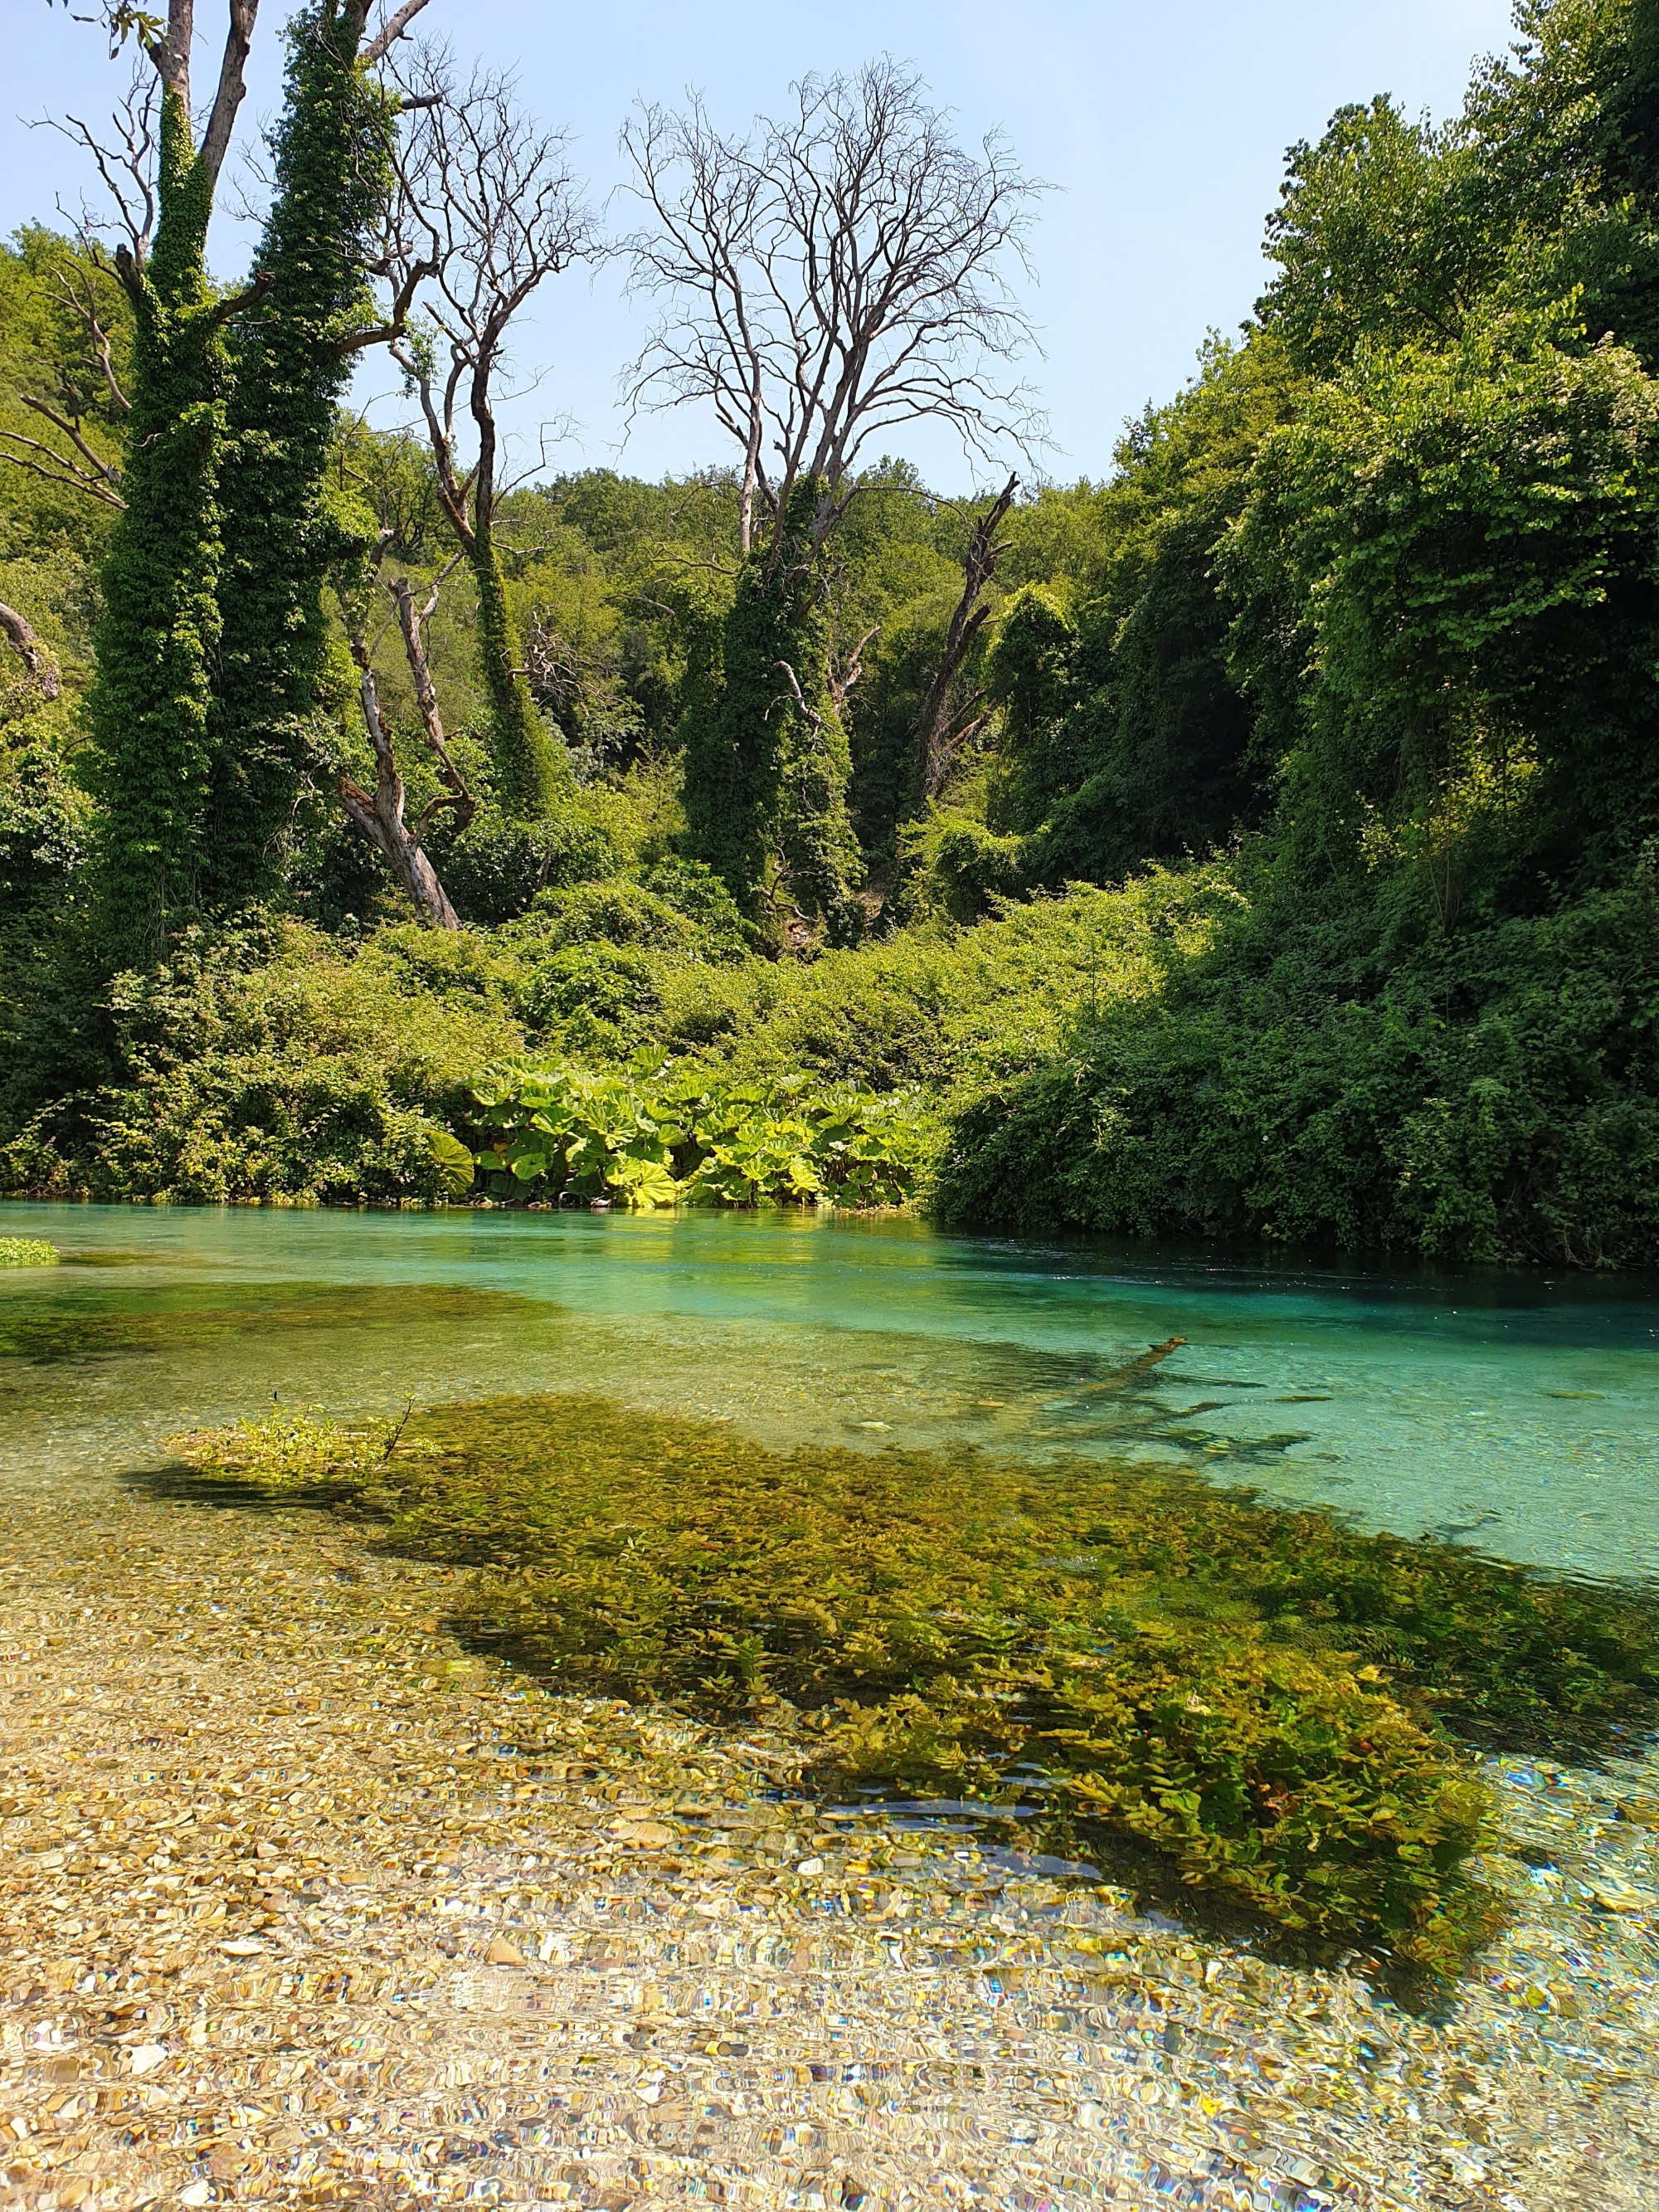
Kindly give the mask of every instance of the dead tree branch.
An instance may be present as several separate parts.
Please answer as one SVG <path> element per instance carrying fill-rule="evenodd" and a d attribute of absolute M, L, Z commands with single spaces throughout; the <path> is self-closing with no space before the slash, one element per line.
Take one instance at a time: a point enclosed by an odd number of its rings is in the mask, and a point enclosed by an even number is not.
<path fill-rule="evenodd" d="M 386 580 L 382 573 L 386 558 L 400 530 L 382 489 L 380 527 L 358 574 L 336 577 L 335 592 L 350 654 L 358 672 L 360 708 L 375 764 L 375 787 L 370 793 L 343 770 L 336 775 L 336 789 L 349 815 L 380 852 L 394 878 L 428 927 L 457 929 L 460 922 L 424 847 L 427 833 L 438 813 L 447 810 L 463 831 L 477 816 L 477 802 L 451 752 L 426 646 L 426 626 L 437 608 L 444 586 L 465 556 L 458 550 L 434 578 L 421 601 L 406 575 Z M 412 824 L 406 820 L 407 796 L 392 736 L 380 702 L 374 657 L 392 620 L 399 629 L 421 718 L 423 739 L 437 769 L 441 787 Z M 371 641 L 368 615 L 381 586 L 391 600 L 393 615 Z"/>
<path fill-rule="evenodd" d="M 510 78 L 477 73 L 464 88 L 455 86 L 446 56 L 428 49 L 396 77 L 413 123 L 397 155 L 398 186 L 381 270 L 392 294 L 386 324 L 393 352 L 417 399 L 435 464 L 441 502 L 457 541 L 471 557 L 489 534 L 501 487 L 495 388 L 513 321 L 544 281 L 596 251 L 595 227 L 568 162 L 566 133 L 538 130 L 518 111 Z M 422 283 L 426 328 L 417 343 L 405 338 L 404 329 Z"/>
<path fill-rule="evenodd" d="M 428 0 L 403 0 L 403 4 L 399 6 L 363 49 L 363 59 L 371 66 L 376 66 L 384 60 L 393 45 L 406 35 L 411 22 L 428 3 Z"/>
<path fill-rule="evenodd" d="M 110 34 L 112 59 L 131 37 L 149 60 L 163 92 L 175 97 L 186 119 L 193 116 L 191 64 L 195 33 L 196 0 L 167 0 L 165 22 L 131 0 L 100 0 L 97 15 L 84 20 L 100 21 Z M 259 0 L 227 0 L 227 35 L 212 105 L 197 152 L 211 186 L 216 184 L 246 89 L 246 75 Z M 137 260 L 137 249 L 129 241 L 129 250 Z"/>
<path fill-rule="evenodd" d="M 81 239 L 89 240 L 111 228 L 118 231 L 135 265 L 141 269 L 147 259 L 158 213 L 154 171 L 160 93 L 154 76 L 140 71 L 112 116 L 116 143 L 106 144 L 80 118 L 46 118 L 30 127 L 55 130 L 90 158 L 115 212 L 113 221 L 97 219 L 84 202 L 75 226 Z"/>
<path fill-rule="evenodd" d="M 436 260 L 416 260 L 402 271 L 397 289 L 393 295 L 386 322 L 336 341 L 329 349 L 340 357 L 380 344 L 388 344 L 403 337 L 421 283 L 440 273 Z M 387 274 L 383 268 L 373 273 Z"/>
<path fill-rule="evenodd" d="M 435 611 L 443 586 L 463 556 L 457 551 L 430 585 L 424 604 L 416 607 L 413 589 L 407 577 L 395 578 L 386 586 L 393 599 L 428 750 L 436 762 L 446 787 L 429 801 L 417 821 L 415 836 L 422 838 L 436 812 L 447 809 L 453 811 L 457 830 L 464 830 L 477 816 L 477 803 L 449 752 L 438 698 L 425 646 L 425 626 Z"/>
<path fill-rule="evenodd" d="M 54 270 L 54 279 L 61 297 L 82 324 L 110 403 L 121 416 L 131 411 L 131 404 L 116 373 L 112 356 L 113 337 L 100 315 L 93 278 L 93 270 L 102 270 L 102 262 L 94 261 L 90 267 L 78 261 L 72 264 L 69 270 Z"/>
<path fill-rule="evenodd" d="M 978 691 L 963 702 L 957 693 L 961 669 L 991 610 L 979 602 L 1003 549 L 998 535 L 1018 491 L 1018 479 L 1012 476 L 1001 494 L 975 522 L 969 537 L 965 561 L 963 590 L 951 620 L 939 665 L 924 702 L 918 726 L 924 764 L 924 792 L 929 801 L 938 798 L 957 757 L 988 720 Z"/>
<path fill-rule="evenodd" d="M 229 145 L 236 113 L 246 94 L 245 77 L 259 0 L 228 0 L 229 23 L 215 99 L 199 150 L 199 158 L 211 182 L 216 185 Z"/>
<path fill-rule="evenodd" d="M 426 819 L 412 830 L 405 821 L 406 790 L 380 697 L 372 647 L 367 637 L 367 609 L 393 532 L 384 525 L 356 590 L 337 579 L 336 594 L 349 651 L 358 672 L 359 706 L 375 765 L 375 787 L 371 793 L 343 769 L 336 774 L 336 789 L 347 813 L 380 851 L 393 877 L 428 926 L 453 931 L 460 921 L 423 847 L 421 832 Z M 422 670 L 426 666 L 416 621 L 412 626 L 411 667 L 419 690 L 422 673 L 415 668 L 414 652 L 418 651 Z M 445 750 L 441 757 L 463 799 L 465 791 Z M 435 605 L 438 586 L 433 586 L 430 605 Z"/>
<path fill-rule="evenodd" d="M 862 654 L 879 632 L 880 623 L 876 623 L 868 628 L 844 659 L 839 659 L 833 653 L 829 657 L 827 673 L 832 702 L 838 714 L 844 709 L 848 696 L 863 675 Z"/>
<path fill-rule="evenodd" d="M 23 662 L 30 684 L 46 702 L 57 700 L 61 694 L 61 681 L 57 660 L 21 613 L 0 601 L 0 628 Z"/>
<path fill-rule="evenodd" d="M 64 415 L 34 396 L 22 394 L 22 404 L 39 414 L 67 437 L 87 465 L 82 467 L 52 447 L 15 431 L 0 430 L 0 441 L 20 450 L 7 452 L 3 457 L 20 467 L 59 486 L 76 489 L 107 505 L 124 509 L 126 503 L 118 489 L 121 474 L 118 465 L 100 456 L 88 441 L 78 420 Z M 43 457 L 39 461 L 27 458 L 30 453 Z"/>
<path fill-rule="evenodd" d="M 0 459 L 63 488 L 71 489 L 118 509 L 125 504 L 118 491 L 119 466 L 98 453 L 86 434 L 85 418 L 97 384 L 117 416 L 130 412 L 130 402 L 115 368 L 113 331 L 100 297 L 100 283 L 118 282 L 130 292 L 141 277 L 157 214 L 152 173 L 159 92 L 153 80 L 137 78 L 114 116 L 116 143 L 105 145 L 79 118 L 46 118 L 45 123 L 91 157 L 114 207 L 113 220 L 102 224 L 84 204 L 78 222 L 79 245 L 51 272 L 60 297 L 85 331 L 89 353 L 83 362 L 65 348 L 58 359 L 58 404 L 31 394 L 19 394 L 24 404 L 52 425 L 78 454 L 15 431 L 0 432 Z M 104 228 L 118 232 L 117 261 L 112 264 L 98 234 Z"/>
<path fill-rule="evenodd" d="M 251 283 L 240 292 L 227 298 L 216 307 L 212 319 L 216 323 L 225 324 L 256 306 L 268 295 L 275 280 L 271 273 L 258 270 Z"/>

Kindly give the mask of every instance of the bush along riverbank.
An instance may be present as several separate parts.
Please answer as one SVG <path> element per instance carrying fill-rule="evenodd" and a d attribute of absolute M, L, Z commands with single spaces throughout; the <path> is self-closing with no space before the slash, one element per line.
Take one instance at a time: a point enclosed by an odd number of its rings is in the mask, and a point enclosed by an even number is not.
<path fill-rule="evenodd" d="M 587 1397 L 505 1399 L 348 1428 L 294 1416 L 174 1439 L 191 1487 L 311 1503 L 380 1523 L 391 1549 L 477 1569 L 454 1622 L 471 1639 L 574 1693 L 672 1703 L 739 1726 L 762 1717 L 799 1733 L 826 1789 L 876 1788 L 1040 1806 L 1036 1827 L 1061 1849 L 1127 1856 L 1148 1885 L 1324 1958 L 1354 1947 L 1408 1974 L 1452 1974 L 1501 1917 L 1474 1863 L 1493 1831 L 1474 1749 L 1522 1747 L 1583 1755 L 1632 1741 L 1652 1723 L 1659 1695 L 1659 1622 L 1649 1608 L 1425 1541 L 1360 1534 L 1322 1511 L 1279 1509 L 1170 1468 L 1083 1462 L 999 1467 L 971 1453 L 766 1451 L 720 1425 L 642 1416 Z"/>

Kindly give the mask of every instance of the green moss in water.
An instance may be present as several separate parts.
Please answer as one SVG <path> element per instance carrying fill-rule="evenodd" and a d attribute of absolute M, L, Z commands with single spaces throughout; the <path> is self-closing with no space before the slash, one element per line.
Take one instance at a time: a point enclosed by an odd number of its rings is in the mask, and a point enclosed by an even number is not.
<path fill-rule="evenodd" d="M 1659 1690 L 1659 1630 L 1644 1608 L 1430 1542 L 1359 1534 L 1324 1512 L 1279 1509 L 1176 1470 L 1078 1461 L 1040 1468 L 994 1463 L 975 1453 L 766 1451 L 723 1425 L 642 1416 L 591 1398 L 501 1399 L 351 1431 L 289 1419 L 179 1441 L 198 1480 L 382 1519 L 392 1547 L 479 1569 L 459 1623 L 474 1638 L 577 1692 L 674 1701 L 716 1720 L 768 1715 L 805 1735 L 825 1783 L 1042 1801 L 1049 1833 L 1069 1847 L 1120 1842 L 1153 1854 L 1188 1890 L 1289 1930 L 1316 1954 L 1359 1942 L 1425 1972 L 1450 1972 L 1498 1923 L 1498 1905 L 1467 1863 L 1491 1837 L 1491 1804 L 1462 1738 L 1584 1747 L 1647 1725 Z"/>
<path fill-rule="evenodd" d="M 58 1265 L 62 1256 L 54 1245 L 44 1240 L 0 1237 L 0 1267 L 28 1267 Z"/>
<path fill-rule="evenodd" d="M 313 1329 L 338 1332 L 381 1328 L 403 1331 L 457 1321 L 503 1320 L 519 1313 L 547 1316 L 549 1306 L 513 1296 L 464 1286 L 258 1283 L 239 1287 L 212 1282 L 163 1288 L 117 1289 L 88 1297 L 84 1285 L 46 1310 L 0 1311 L 0 1354 L 43 1362 L 69 1361 L 112 1353 L 162 1351 L 244 1334 Z"/>

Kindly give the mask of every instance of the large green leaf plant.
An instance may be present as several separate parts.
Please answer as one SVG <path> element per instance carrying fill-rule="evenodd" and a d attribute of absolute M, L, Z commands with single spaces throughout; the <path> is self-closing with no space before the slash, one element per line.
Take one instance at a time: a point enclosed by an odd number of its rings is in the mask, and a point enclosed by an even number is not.
<path fill-rule="evenodd" d="M 573 1064 L 498 1064 L 484 1071 L 472 1086 L 481 1141 L 477 1161 L 485 1176 L 507 1175 L 514 1186 L 544 1197 L 616 1200 L 646 1210 L 684 1204 L 763 1209 L 787 1205 L 872 1208 L 904 1205 L 915 1197 L 933 1146 L 919 1102 L 908 1092 L 881 1097 L 793 1076 L 771 1082 L 727 1082 L 702 1069 L 641 1053 L 621 1071 L 594 1071 Z"/>

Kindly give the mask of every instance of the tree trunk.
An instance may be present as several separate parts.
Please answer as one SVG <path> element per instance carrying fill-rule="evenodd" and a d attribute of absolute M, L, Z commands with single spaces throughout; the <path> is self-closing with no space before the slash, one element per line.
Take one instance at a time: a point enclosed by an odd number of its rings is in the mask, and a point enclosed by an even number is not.
<path fill-rule="evenodd" d="M 22 660 L 30 680 L 44 701 L 54 701 L 60 696 L 61 684 L 57 661 L 21 613 L 0 602 L 0 627 Z"/>
<path fill-rule="evenodd" d="M 964 716 L 956 694 L 957 679 L 974 641 L 990 612 L 977 602 L 994 573 L 1001 549 L 995 536 L 1012 504 L 1018 485 L 1012 476 L 1002 493 L 974 527 L 965 559 L 963 591 L 951 618 L 939 664 L 919 717 L 918 730 L 922 757 L 924 796 L 930 801 L 938 799 L 964 744 L 984 726 L 976 696 Z"/>
<path fill-rule="evenodd" d="M 117 260 L 136 308 L 129 455 L 122 484 L 125 501 L 102 572 L 104 610 L 96 637 L 96 677 L 89 702 L 95 788 L 106 813 L 100 860 L 109 943 L 117 963 L 150 958 L 165 941 L 173 918 L 193 904 L 210 774 L 208 726 L 212 668 L 219 641 L 220 522 L 218 489 L 224 359 L 222 322 L 208 283 L 204 257 L 213 182 L 192 147 L 189 116 L 171 88 L 162 94 L 158 186 L 160 213 L 153 247 L 143 269 L 124 248 Z"/>
<path fill-rule="evenodd" d="M 404 789 L 380 705 L 375 677 L 359 640 L 352 640 L 352 650 L 359 665 L 361 708 L 376 761 L 376 788 L 372 794 L 343 773 L 336 786 L 347 811 L 382 854 L 396 881 L 411 900 L 422 921 L 428 926 L 448 930 L 459 930 L 460 921 L 417 837 L 408 830 L 404 819 Z"/>
<path fill-rule="evenodd" d="M 341 776 L 337 788 L 348 812 L 381 852 L 395 878 L 414 904 L 422 921 L 428 926 L 448 930 L 458 930 L 461 924 L 423 848 L 405 831 L 400 818 L 389 821 L 380 810 L 378 793 L 372 796 L 349 777 Z"/>
<path fill-rule="evenodd" d="M 213 904 L 233 908 L 267 893 L 280 874 L 284 836 L 303 771 L 307 723 L 314 713 L 328 646 L 322 586 L 343 550 L 325 484 L 337 403 L 349 380 L 353 358 L 340 342 L 356 319 L 371 240 L 390 179 L 387 103 L 357 55 L 366 9 L 355 0 L 315 0 L 293 27 L 284 109 L 275 141 L 276 190 L 259 245 L 258 265 L 269 277 L 258 305 L 237 325 L 223 487 L 225 567 L 221 598 L 223 632 L 212 716 L 213 784 L 204 894 Z"/>
<path fill-rule="evenodd" d="M 550 736 L 532 700 L 521 671 L 504 578 L 495 546 L 493 529 L 497 433 L 487 389 L 494 356 L 487 349 L 472 378 L 470 404 L 479 441 L 478 459 L 471 477 L 471 525 L 463 539 L 477 593 L 477 641 L 481 677 L 489 704 L 497 801 L 506 811 L 528 820 L 544 817 L 555 805 L 559 782 Z"/>
<path fill-rule="evenodd" d="M 550 739 L 519 672 L 517 648 L 504 579 L 494 546 L 491 527 L 474 529 L 468 557 L 477 595 L 477 643 L 480 672 L 489 708 L 496 799 L 505 812 L 526 819 L 544 818 L 556 801 L 560 782 Z"/>
<path fill-rule="evenodd" d="M 847 808 L 850 761 L 846 730 L 832 693 L 823 573 L 811 529 L 822 488 L 814 479 L 801 480 L 770 544 L 755 550 L 745 562 L 721 630 L 721 684 L 702 726 L 688 732 L 684 801 L 696 855 L 719 873 L 742 908 L 757 918 L 789 908 L 793 898 L 811 909 L 835 945 L 854 941 L 866 918 L 856 893 L 863 866 Z M 775 854 L 787 874 L 788 899 L 769 882 Z"/>

